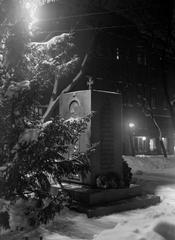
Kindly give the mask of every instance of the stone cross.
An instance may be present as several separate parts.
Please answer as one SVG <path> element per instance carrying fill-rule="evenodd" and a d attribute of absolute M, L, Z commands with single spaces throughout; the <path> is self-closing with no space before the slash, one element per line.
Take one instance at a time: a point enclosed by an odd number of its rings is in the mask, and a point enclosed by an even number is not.
<path fill-rule="evenodd" d="M 93 83 L 94 85 L 94 81 L 91 79 L 93 79 L 92 76 L 87 76 L 88 78 L 87 84 L 90 91 L 92 88 Z"/>

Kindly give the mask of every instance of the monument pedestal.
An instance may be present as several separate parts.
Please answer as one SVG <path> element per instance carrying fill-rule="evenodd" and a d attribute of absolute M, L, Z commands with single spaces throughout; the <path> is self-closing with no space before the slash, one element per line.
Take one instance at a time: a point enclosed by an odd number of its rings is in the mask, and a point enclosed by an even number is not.
<path fill-rule="evenodd" d="M 86 213 L 88 217 L 95 217 L 102 216 L 115 213 L 115 212 L 119 212 L 124 211 L 147 207 L 151 205 L 154 205 L 160 202 L 160 197 L 152 195 L 147 195 L 143 194 L 140 186 L 136 185 L 132 185 L 128 188 L 112 189 L 101 189 L 93 188 L 76 184 L 64 183 L 64 188 L 65 192 L 71 197 L 72 201 L 70 208 L 71 209 L 79 212 Z M 59 187 L 55 184 L 52 188 L 52 192 L 56 194 Z"/>
<path fill-rule="evenodd" d="M 89 218 L 94 217 L 98 217 L 116 213 L 124 211 L 132 210 L 137 209 L 145 208 L 160 203 L 160 198 L 159 196 L 151 195 L 142 195 L 144 196 L 131 197 L 133 198 L 117 201 L 103 204 L 99 204 L 99 206 L 88 206 L 80 204 L 77 202 L 73 202 L 71 206 L 70 207 L 71 210 L 74 210 L 81 213 L 86 213 Z"/>
<path fill-rule="evenodd" d="M 84 117 L 93 112 L 96 112 L 88 124 L 86 131 L 82 133 L 76 146 L 81 152 L 85 152 L 92 144 L 99 143 L 95 150 L 89 157 L 89 163 L 91 171 L 85 177 L 80 174 L 79 176 L 72 176 L 66 179 L 67 181 L 80 183 L 91 186 L 96 186 L 96 181 L 97 177 L 102 176 L 113 173 L 117 175 L 119 179 L 123 179 L 122 164 L 122 99 L 120 94 L 109 92 L 94 90 L 83 90 L 85 91 L 80 91 L 63 94 L 60 100 L 59 112 L 60 116 L 67 120 L 71 118 L 79 118 Z M 71 157 L 71 150 L 69 154 Z"/>
<path fill-rule="evenodd" d="M 100 177 L 109 177 L 116 176 L 122 182 L 126 174 L 123 169 L 122 150 L 122 98 L 120 94 L 109 92 L 94 90 L 83 90 L 85 91 L 80 91 L 63 94 L 60 100 L 59 113 L 64 119 L 79 118 L 86 116 L 95 111 L 95 115 L 91 119 L 85 132 L 82 134 L 77 142 L 77 147 L 81 152 L 85 152 L 92 143 L 99 143 L 94 153 L 89 157 L 90 171 L 88 175 L 85 177 L 80 174 L 75 176 L 74 175 L 64 179 L 68 183 L 64 185 L 64 190 L 68 193 L 72 200 L 71 209 L 86 213 L 88 217 L 99 216 L 121 211 L 144 207 L 160 202 L 160 198 L 156 196 L 143 196 L 142 191 L 140 186 L 132 185 L 128 188 L 114 189 L 102 189 L 96 188 L 97 184 L 97 179 Z M 57 186 L 52 186 L 52 192 L 56 192 L 58 188 Z"/>

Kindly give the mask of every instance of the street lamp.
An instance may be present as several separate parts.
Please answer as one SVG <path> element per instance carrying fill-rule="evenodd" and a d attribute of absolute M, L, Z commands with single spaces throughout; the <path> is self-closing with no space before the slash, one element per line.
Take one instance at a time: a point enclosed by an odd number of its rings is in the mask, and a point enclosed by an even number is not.
<path fill-rule="evenodd" d="M 129 122 L 128 127 L 129 125 L 129 134 L 130 144 L 131 148 L 132 156 L 135 156 L 135 152 L 134 139 L 134 134 L 135 124 L 133 122 Z"/>
<path fill-rule="evenodd" d="M 129 124 L 128 124 L 131 129 L 135 128 L 135 124 L 133 122 L 129 122 Z"/>

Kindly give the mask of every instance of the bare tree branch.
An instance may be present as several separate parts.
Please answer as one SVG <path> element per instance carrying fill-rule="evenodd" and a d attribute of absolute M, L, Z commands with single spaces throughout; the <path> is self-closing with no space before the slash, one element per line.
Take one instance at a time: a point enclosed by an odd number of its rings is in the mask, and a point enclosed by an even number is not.
<path fill-rule="evenodd" d="M 73 79 L 71 83 L 72 84 L 70 84 L 63 90 L 62 91 L 56 98 L 55 101 L 52 97 L 51 100 L 46 111 L 43 116 L 42 121 L 43 119 L 43 122 L 47 121 L 51 115 L 56 105 L 57 105 L 62 94 L 67 92 L 71 91 L 71 89 L 76 86 L 78 82 L 83 73 L 84 67 L 86 63 L 88 58 L 88 54 L 86 53 L 81 65 L 80 71 L 77 74 Z M 55 84 L 53 90 L 54 93 L 55 89 L 56 88 L 58 83 L 56 79 L 55 82 Z"/>

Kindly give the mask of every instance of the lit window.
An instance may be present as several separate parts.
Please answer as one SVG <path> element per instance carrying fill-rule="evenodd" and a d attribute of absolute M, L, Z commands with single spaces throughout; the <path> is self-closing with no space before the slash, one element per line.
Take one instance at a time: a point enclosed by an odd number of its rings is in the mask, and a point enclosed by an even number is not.
<path fill-rule="evenodd" d="M 119 60 L 120 59 L 119 48 L 117 48 L 116 59 Z"/>
<path fill-rule="evenodd" d="M 156 143 L 155 138 L 151 138 L 149 142 L 149 147 L 151 152 L 152 151 L 156 150 Z"/>
<path fill-rule="evenodd" d="M 167 138 L 163 137 L 162 138 L 162 139 L 165 149 L 167 149 Z"/>

